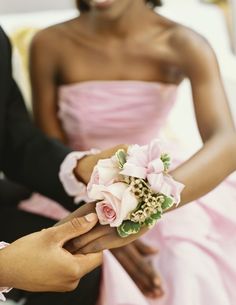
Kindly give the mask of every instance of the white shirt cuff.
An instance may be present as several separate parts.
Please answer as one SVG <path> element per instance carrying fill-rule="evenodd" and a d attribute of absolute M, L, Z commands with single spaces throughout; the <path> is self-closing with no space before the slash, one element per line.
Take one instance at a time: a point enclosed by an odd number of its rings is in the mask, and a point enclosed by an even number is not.
<path fill-rule="evenodd" d="M 59 178 L 65 190 L 69 196 L 73 196 L 74 197 L 74 201 L 77 205 L 80 201 L 88 201 L 87 193 L 87 189 L 85 184 L 79 181 L 78 181 L 73 172 L 77 165 L 78 160 L 79 160 L 88 155 L 96 154 L 100 151 L 96 149 L 92 149 L 88 151 L 81 151 L 73 152 L 67 155 L 63 162 L 62 162 L 59 173 Z"/>

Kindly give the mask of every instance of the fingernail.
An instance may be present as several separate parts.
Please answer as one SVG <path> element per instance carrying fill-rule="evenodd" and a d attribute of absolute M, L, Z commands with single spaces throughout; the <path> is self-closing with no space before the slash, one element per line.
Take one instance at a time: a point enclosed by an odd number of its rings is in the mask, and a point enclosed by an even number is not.
<path fill-rule="evenodd" d="M 154 285 L 159 287 L 161 284 L 161 282 L 159 278 L 157 276 L 155 279 L 154 277 L 153 283 L 154 281 Z"/>
<path fill-rule="evenodd" d="M 157 248 L 152 247 L 151 250 L 156 253 L 159 251 Z"/>
<path fill-rule="evenodd" d="M 97 215 L 95 213 L 91 213 L 87 215 L 86 214 L 85 219 L 89 222 L 95 222 L 93 221 L 97 220 Z"/>
<path fill-rule="evenodd" d="M 153 294 L 149 292 L 147 292 L 146 291 L 145 296 L 149 298 L 153 298 Z"/>
<path fill-rule="evenodd" d="M 157 297 L 161 297 L 164 293 L 162 289 L 155 289 L 155 294 Z"/>

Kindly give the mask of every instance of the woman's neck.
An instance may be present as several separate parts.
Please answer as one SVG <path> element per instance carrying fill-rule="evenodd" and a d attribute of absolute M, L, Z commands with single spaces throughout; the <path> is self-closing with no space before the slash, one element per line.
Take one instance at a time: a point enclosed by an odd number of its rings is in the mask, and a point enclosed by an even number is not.
<path fill-rule="evenodd" d="M 119 7 L 114 11 L 102 13 L 99 13 L 95 11 L 91 11 L 82 15 L 82 17 L 86 25 L 91 31 L 104 36 L 115 36 L 121 38 L 127 37 L 128 36 L 141 28 L 142 29 L 150 22 L 150 18 L 153 18 L 153 13 L 151 9 L 147 7 L 147 6 L 143 0 L 135 0 L 127 3 L 125 7 Z"/>

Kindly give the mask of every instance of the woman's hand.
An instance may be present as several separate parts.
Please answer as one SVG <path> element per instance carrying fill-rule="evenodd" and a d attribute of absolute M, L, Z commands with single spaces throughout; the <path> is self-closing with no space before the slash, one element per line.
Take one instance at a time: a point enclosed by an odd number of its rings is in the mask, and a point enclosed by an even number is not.
<path fill-rule="evenodd" d="M 157 253 L 158 251 L 140 241 L 141 240 L 137 240 L 132 243 L 123 247 L 115 249 L 111 251 L 139 288 L 145 296 L 153 298 L 157 298 L 163 296 L 163 291 L 161 285 L 161 281 L 159 276 L 148 259 L 149 256 Z"/>
<path fill-rule="evenodd" d="M 151 265 L 147 260 L 147 256 L 156 253 L 156 250 L 149 247 L 140 241 L 135 241 L 149 229 L 144 228 L 137 234 L 131 235 L 125 238 L 121 238 L 118 234 L 115 228 L 111 228 L 110 226 L 97 224 L 91 231 L 66 243 L 65 248 L 72 253 L 81 253 L 85 254 L 100 251 L 107 249 L 113 249 L 112 252 L 130 275 L 140 289 L 146 296 L 154 298 L 163 296 L 160 278 Z M 64 219 L 59 224 L 66 221 L 73 217 L 81 216 L 95 211 L 95 207 L 96 203 L 87 203 Z"/>
<path fill-rule="evenodd" d="M 115 154 L 117 150 L 122 149 L 127 150 L 127 145 L 119 145 L 112 148 L 110 148 L 94 155 L 90 155 L 83 158 L 79 161 L 77 166 L 74 172 L 76 177 L 78 178 L 78 180 L 82 181 L 87 184 L 89 181 L 94 167 L 100 159 L 105 159 L 109 158 Z"/>
<path fill-rule="evenodd" d="M 39 232 L 31 234 L 17 240 L 10 245 L 0 251 L 0 268 L 1 272 L 0 283 L 0 287 L 13 287 L 29 291 L 67 291 L 74 290 L 83 276 L 101 264 L 102 258 L 101 253 L 91 254 L 86 255 L 78 254 L 73 255 L 63 248 L 64 244 L 71 239 L 86 233 L 94 227 L 97 222 L 97 218 L 95 214 L 91 214 L 80 218 L 73 218 L 68 222 L 59 226 L 43 230 Z"/>
<path fill-rule="evenodd" d="M 103 225 L 97 224 L 93 229 L 82 236 L 77 237 L 73 239 L 66 243 L 65 248 L 72 253 L 79 253 L 83 254 L 94 253 L 99 252 L 106 249 L 112 249 L 121 247 L 131 243 L 132 242 L 137 239 L 145 233 L 149 229 L 146 227 L 142 228 L 139 233 L 131 235 L 125 238 L 121 238 L 118 234 L 116 228 L 113 228 L 107 225 Z M 96 202 L 87 203 L 69 215 L 58 223 L 57 225 L 64 223 L 75 217 L 80 217 L 85 215 L 89 213 L 95 213 L 95 208 Z"/>

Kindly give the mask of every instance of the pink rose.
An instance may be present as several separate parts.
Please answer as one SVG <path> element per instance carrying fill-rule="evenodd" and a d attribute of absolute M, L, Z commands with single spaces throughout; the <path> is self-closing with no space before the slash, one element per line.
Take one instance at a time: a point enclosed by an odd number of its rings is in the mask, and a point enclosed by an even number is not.
<path fill-rule="evenodd" d="M 105 159 L 99 160 L 97 164 L 94 168 L 89 182 L 87 188 L 87 190 L 89 198 L 97 200 L 103 198 L 96 198 L 96 194 L 93 194 L 94 186 L 104 185 L 105 186 L 112 184 L 114 181 L 118 180 L 119 173 L 120 171 L 119 167 L 115 158 L 110 158 L 112 159 Z"/>
<path fill-rule="evenodd" d="M 130 186 L 122 182 L 118 182 L 108 186 L 104 186 L 99 190 L 100 194 L 98 197 L 103 197 L 103 200 L 97 203 L 96 208 L 97 216 L 98 214 L 99 221 L 103 226 L 108 224 L 112 227 L 117 227 L 121 225 L 123 221 L 128 217 L 130 212 L 131 212 L 137 207 L 138 203 L 137 199 L 134 195 L 130 190 Z"/>
<path fill-rule="evenodd" d="M 152 174 L 153 173 L 158 174 L 164 171 L 164 165 L 161 159 L 161 151 L 160 144 L 158 140 L 154 140 L 148 145 L 143 146 L 135 145 L 129 147 L 128 152 L 127 162 L 125 164 L 121 174 L 138 178 L 146 179 L 148 174 Z"/>
<path fill-rule="evenodd" d="M 175 180 L 170 176 L 166 174 L 161 173 L 159 174 L 148 174 L 147 179 L 151 187 L 151 188 L 154 192 L 161 193 L 167 196 L 173 197 L 174 200 L 177 205 L 180 201 L 180 195 L 185 185 Z"/>

